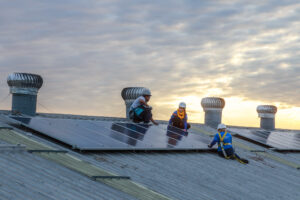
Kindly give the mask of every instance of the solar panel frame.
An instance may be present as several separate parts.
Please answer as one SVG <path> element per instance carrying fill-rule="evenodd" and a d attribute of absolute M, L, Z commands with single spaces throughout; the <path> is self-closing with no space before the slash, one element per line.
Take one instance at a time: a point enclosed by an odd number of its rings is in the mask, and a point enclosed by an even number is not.
<path fill-rule="evenodd" d="M 238 136 L 242 138 L 242 139 L 246 139 L 270 148 L 277 151 L 300 151 L 300 132 L 296 131 L 284 131 L 280 130 L 268 131 L 261 129 L 246 129 L 234 128 L 230 128 L 230 131 L 234 132 L 236 136 Z"/>
<path fill-rule="evenodd" d="M 207 147 L 207 143 L 203 142 L 204 137 L 190 132 L 188 136 L 181 135 L 182 130 L 172 126 L 172 130 L 168 130 L 169 125 L 152 126 L 141 124 L 136 124 L 129 122 L 116 122 L 93 120 L 61 119 L 55 118 L 37 117 L 29 118 L 28 123 L 24 123 L 24 118 L 14 117 L 14 119 L 19 120 L 21 124 L 42 134 L 48 137 L 55 139 L 68 145 L 75 149 L 83 151 L 99 151 L 97 150 L 106 151 L 116 151 L 129 150 L 136 151 L 140 150 L 145 151 L 160 151 L 183 150 L 187 151 L 192 150 L 196 151 L 199 150 L 211 150 Z M 168 137 L 169 132 L 178 137 Z M 143 135 L 142 130 L 146 130 Z M 210 140 L 207 136 L 205 140 Z M 176 131 L 181 131 L 180 133 Z"/>

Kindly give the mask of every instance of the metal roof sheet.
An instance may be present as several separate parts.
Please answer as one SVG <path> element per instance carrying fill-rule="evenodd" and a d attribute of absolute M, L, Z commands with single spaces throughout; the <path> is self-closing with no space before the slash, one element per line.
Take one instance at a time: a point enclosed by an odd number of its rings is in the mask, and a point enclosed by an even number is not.
<path fill-rule="evenodd" d="M 42 157 L 52 161 L 72 170 L 84 175 L 96 181 L 98 181 L 110 186 L 116 189 L 124 192 L 140 199 L 147 200 L 153 200 L 151 199 L 160 200 L 166 200 L 170 199 L 161 194 L 160 194 L 130 180 L 121 178 L 117 175 L 108 171 L 104 170 L 100 167 L 98 167 L 77 157 L 73 156 L 67 152 L 60 150 L 59 152 L 52 147 L 31 139 L 14 131 L 10 130 L 0 130 L 0 139 L 13 144 L 21 144 L 26 145 L 27 150 L 36 154 Z M 125 175 L 121 177 L 126 177 Z"/>
<path fill-rule="evenodd" d="M 25 152 L 21 153 L 0 152 L 0 193 L 1 199 L 37 199 L 41 200 L 68 199 L 72 200 L 79 199 L 77 200 L 88 199 L 105 199 L 109 200 L 114 199 L 125 199 L 130 200 L 135 198 L 115 189 L 95 181 L 55 163 Z"/>
<path fill-rule="evenodd" d="M 237 148 L 238 154 L 250 160 L 250 164 L 244 165 L 232 160 L 226 160 L 219 157 L 215 154 L 201 153 L 169 153 L 165 154 L 155 153 L 148 154 L 146 153 L 136 154 L 132 153 L 124 154 L 120 153 L 116 154 L 107 153 L 97 154 L 88 154 L 88 161 L 103 168 L 113 172 L 131 176 L 133 180 L 147 186 L 153 190 L 164 194 L 172 198 L 179 199 L 246 199 L 291 199 L 296 200 L 300 195 L 299 187 L 300 183 L 300 171 L 253 152 Z M 299 155 L 294 154 L 299 164 Z M 290 157 L 291 161 L 296 161 Z"/>
<path fill-rule="evenodd" d="M 300 195 L 299 187 L 300 183 L 300 170 L 297 170 L 285 162 L 291 162 L 296 163 L 296 167 L 300 165 L 300 153 L 281 153 L 272 151 L 252 143 L 237 138 L 233 138 L 235 145 L 237 143 L 236 150 L 239 155 L 250 160 L 250 165 L 243 165 L 235 161 L 222 159 L 215 154 L 207 153 L 99 153 L 80 154 L 75 152 L 69 152 L 73 155 L 79 158 L 116 174 L 120 174 L 131 177 L 133 181 L 145 186 L 154 191 L 158 192 L 174 199 L 180 199 L 184 200 L 195 199 L 226 199 L 249 200 L 256 199 L 260 200 L 271 199 L 286 199 L 297 200 Z M 194 125 L 210 134 L 214 134 L 214 129 L 200 125 Z M 110 199 L 125 199 L 122 192 L 109 188 L 116 193 L 117 197 L 113 197 Z M 52 146 L 57 146 L 57 145 L 39 138 L 33 135 L 32 139 L 41 141 Z M 71 197 L 76 196 L 71 188 L 65 185 L 65 189 Z M 27 188 L 33 193 L 30 197 L 29 191 L 26 197 L 33 198 L 35 194 L 35 189 Z M 23 165 L 19 162 L 12 162 L 6 166 L 13 164 L 17 168 Z M 68 172 L 64 178 L 69 180 L 74 172 Z M 4 194 L 8 195 L 15 190 L 11 189 L 5 189 Z M 52 176 L 55 177 L 61 174 L 56 173 L 51 169 Z M 52 165 L 43 164 L 44 169 L 48 169 Z M 28 184 L 34 185 L 33 180 L 28 180 Z M 105 192 L 103 199 L 110 198 Z M 50 191 L 55 192 L 56 188 L 53 186 Z M 43 160 L 38 162 L 45 163 L 51 162 Z M 91 187 L 96 187 L 94 181 Z M 41 191 L 47 188 L 42 186 Z M 29 176 L 33 172 L 27 172 Z M 80 190 L 87 190 L 84 187 Z M 29 161 L 27 165 L 32 164 Z M 132 197 L 127 196 L 129 200 Z M 249 151 L 254 150 L 258 152 Z M 30 168 L 34 166 L 27 166 Z M 78 174 L 75 176 L 82 176 Z"/>

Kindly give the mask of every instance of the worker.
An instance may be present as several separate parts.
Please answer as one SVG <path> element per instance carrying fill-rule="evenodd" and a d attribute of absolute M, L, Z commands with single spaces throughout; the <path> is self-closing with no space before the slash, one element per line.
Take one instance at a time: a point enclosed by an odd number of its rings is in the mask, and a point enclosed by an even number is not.
<path fill-rule="evenodd" d="M 219 133 L 215 134 L 214 138 L 210 144 L 209 143 L 208 147 L 211 148 L 217 143 L 218 143 L 218 155 L 227 159 L 235 159 L 244 164 L 247 164 L 249 161 L 245 159 L 240 158 L 235 152 L 232 145 L 232 138 L 231 134 L 226 131 L 226 127 L 227 128 L 225 124 L 219 124 L 217 128 L 218 132 Z"/>
<path fill-rule="evenodd" d="M 187 121 L 188 118 L 186 112 L 186 104 L 185 102 L 181 102 L 179 105 L 179 108 L 175 111 L 174 112 L 171 117 L 169 121 L 169 125 L 175 126 L 176 127 L 180 129 L 183 129 L 186 133 L 191 126 Z"/>
<path fill-rule="evenodd" d="M 130 108 L 129 114 L 131 119 L 136 123 L 143 122 L 147 124 L 148 123 L 151 121 L 153 124 L 158 125 L 158 123 L 152 119 L 152 107 L 148 105 L 148 103 L 152 95 L 149 89 L 145 88 L 144 90 L 143 88 L 142 96 L 138 97 L 133 103 Z"/>

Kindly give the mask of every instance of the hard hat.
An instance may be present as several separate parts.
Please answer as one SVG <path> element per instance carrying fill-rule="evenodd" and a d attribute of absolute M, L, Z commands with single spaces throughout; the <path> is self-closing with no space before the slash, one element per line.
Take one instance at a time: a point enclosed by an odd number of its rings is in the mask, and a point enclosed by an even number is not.
<path fill-rule="evenodd" d="M 226 129 L 227 128 L 225 124 L 219 124 L 217 128 L 217 130 L 222 129 Z"/>
<path fill-rule="evenodd" d="M 142 93 L 144 97 L 145 96 L 151 96 L 151 92 L 148 88 L 144 88 Z"/>
<path fill-rule="evenodd" d="M 179 107 L 184 108 L 186 108 L 186 103 L 184 102 L 180 102 Z"/>

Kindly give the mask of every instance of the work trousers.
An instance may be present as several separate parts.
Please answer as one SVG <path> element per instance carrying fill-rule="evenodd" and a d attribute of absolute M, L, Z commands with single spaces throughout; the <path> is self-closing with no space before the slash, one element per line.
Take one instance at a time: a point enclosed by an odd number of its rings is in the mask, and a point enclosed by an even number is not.
<path fill-rule="evenodd" d="M 142 105 L 134 109 L 134 117 L 133 121 L 136 123 L 142 122 L 147 123 L 149 123 L 152 117 L 152 113 L 150 108 L 145 107 Z M 137 109 L 143 109 L 143 110 L 140 114 L 136 114 L 135 110 Z"/>
<path fill-rule="evenodd" d="M 174 126 L 181 129 L 184 129 L 184 124 L 183 120 L 181 120 L 178 116 L 174 116 L 172 120 L 172 126 Z M 191 126 L 188 122 L 187 127 L 188 130 Z"/>
<path fill-rule="evenodd" d="M 240 159 L 240 158 L 235 152 L 233 148 L 228 148 L 230 149 L 225 149 L 225 151 L 227 155 L 227 157 L 231 157 L 229 158 L 234 159 L 234 154 L 236 157 L 236 158 Z M 224 158 L 225 157 L 222 151 L 218 151 L 218 155 Z"/>

